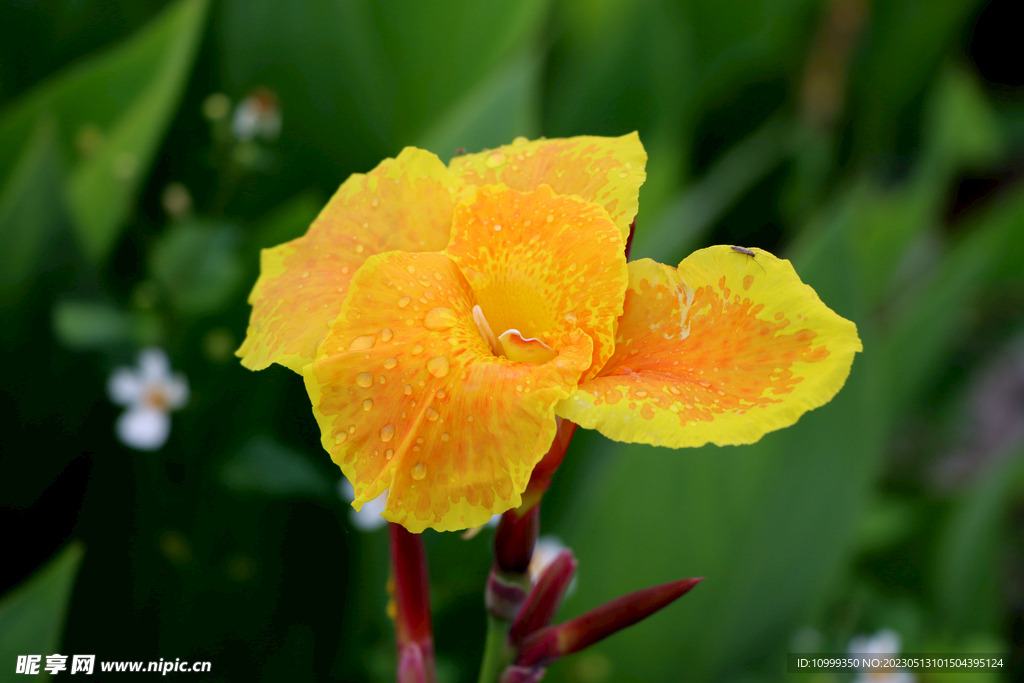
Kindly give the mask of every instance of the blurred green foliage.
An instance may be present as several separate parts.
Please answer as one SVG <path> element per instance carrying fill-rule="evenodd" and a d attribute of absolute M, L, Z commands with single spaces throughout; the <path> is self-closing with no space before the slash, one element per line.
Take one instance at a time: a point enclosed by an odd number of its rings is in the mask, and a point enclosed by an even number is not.
<path fill-rule="evenodd" d="M 252 375 L 233 362 L 247 322 L 246 292 L 258 274 L 258 250 L 300 236 L 341 181 L 414 143 L 447 158 L 526 136 L 617 135 L 638 129 L 650 156 L 633 254 L 673 263 L 706 243 L 746 244 L 783 254 L 829 306 L 857 323 L 864 345 L 847 385 L 833 402 L 752 446 L 672 451 L 613 443 L 579 433 L 544 505 L 543 528 L 564 538 L 580 559 L 579 583 L 560 616 L 573 616 L 627 591 L 690 575 L 708 579 L 676 606 L 553 668 L 546 681 L 783 681 L 786 651 L 843 652 L 852 636 L 895 628 L 908 651 L 1015 652 L 1018 677 L 1024 648 L 1024 401 L 1024 185 L 1024 73 L 1006 38 L 1012 2 L 964 0 L 651 0 L 483 1 L 185 0 L 0 3 L 0 5 L 0 184 L 0 342 L 4 356 L 0 485 L 8 557 L 4 587 L 17 587 L 0 602 L 1 670 L 14 654 L 97 653 L 99 658 L 212 660 L 214 680 L 388 680 L 394 677 L 394 647 L 386 609 L 387 534 L 355 532 L 336 487 L 339 473 L 322 451 L 300 379 L 280 367 Z M 441 680 L 473 681 L 482 646 L 482 586 L 490 562 L 488 530 L 473 541 L 427 533 Z M 140 454 L 117 444 L 105 385 L 110 372 L 148 345 L 161 345 L 190 380 L 192 396 L 161 451 Z M 258 87 L 274 94 L 283 125 L 277 139 L 240 136 L 232 113 Z"/>

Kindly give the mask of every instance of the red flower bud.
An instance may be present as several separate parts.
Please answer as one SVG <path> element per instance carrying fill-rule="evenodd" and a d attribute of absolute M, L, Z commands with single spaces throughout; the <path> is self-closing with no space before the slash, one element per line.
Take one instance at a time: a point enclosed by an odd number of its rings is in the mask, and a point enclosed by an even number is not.
<path fill-rule="evenodd" d="M 391 568 L 395 586 L 395 621 L 397 640 L 400 652 L 399 682 L 431 683 L 435 682 L 434 658 L 429 590 L 429 579 L 425 550 L 420 536 L 409 532 L 399 524 L 389 523 L 391 556 Z M 407 672 L 408 678 L 402 678 L 402 670 Z M 421 671 L 423 678 L 417 678 Z"/>
<path fill-rule="evenodd" d="M 544 628 L 526 636 L 520 645 L 515 661 L 516 666 L 537 667 L 544 666 L 558 658 L 581 650 L 643 619 L 666 606 L 687 592 L 703 579 L 697 578 L 677 581 L 646 589 L 623 596 L 574 619 L 559 625 Z"/>
<path fill-rule="evenodd" d="M 527 598 L 512 626 L 509 637 L 512 644 L 517 644 L 531 633 L 550 624 L 576 571 L 577 563 L 570 549 L 563 549 L 546 568 Z"/>

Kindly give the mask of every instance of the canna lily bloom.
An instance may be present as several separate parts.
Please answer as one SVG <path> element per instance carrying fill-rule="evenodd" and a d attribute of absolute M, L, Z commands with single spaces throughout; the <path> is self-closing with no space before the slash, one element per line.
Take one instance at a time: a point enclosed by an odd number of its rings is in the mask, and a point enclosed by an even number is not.
<path fill-rule="evenodd" d="M 325 448 L 355 488 L 355 509 L 390 489 L 383 517 L 414 531 L 463 529 L 484 524 L 492 515 L 519 506 L 532 471 L 555 438 L 557 415 L 618 440 L 675 447 L 750 443 L 830 400 L 843 384 L 860 343 L 854 325 L 828 309 L 785 261 L 759 250 L 743 254 L 723 245 L 698 251 L 675 268 L 644 260 L 626 264 L 625 248 L 645 173 L 646 154 L 635 133 L 617 138 L 584 137 L 531 141 L 521 138 L 502 148 L 454 158 L 448 168 L 430 152 L 408 147 L 367 174 L 354 174 L 343 184 L 304 236 L 263 252 L 247 338 L 237 353 L 253 371 L 277 362 L 303 375 Z"/>

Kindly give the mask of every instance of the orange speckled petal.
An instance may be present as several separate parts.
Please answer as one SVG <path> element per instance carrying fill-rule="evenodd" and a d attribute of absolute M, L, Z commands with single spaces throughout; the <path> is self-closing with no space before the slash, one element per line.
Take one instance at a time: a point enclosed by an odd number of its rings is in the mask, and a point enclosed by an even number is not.
<path fill-rule="evenodd" d="M 392 250 L 439 251 L 448 243 L 453 208 L 459 192 L 466 186 L 432 153 L 409 147 L 396 158 L 383 160 L 370 174 L 352 174 L 331 199 L 304 236 L 261 253 L 261 274 L 249 298 L 252 309 L 246 340 L 236 353 L 246 367 L 258 371 L 276 362 L 298 372 L 315 357 L 316 347 L 327 335 L 329 324 L 339 312 L 352 276 L 370 255 Z"/>
<path fill-rule="evenodd" d="M 637 132 L 619 137 L 583 136 L 561 139 L 529 141 L 525 138 L 518 138 L 511 144 L 492 150 L 452 158 L 450 164 L 451 170 L 473 185 L 504 184 L 518 191 L 532 191 L 542 184 L 550 185 L 557 194 L 576 195 L 603 206 L 619 229 L 624 240 L 628 237 L 630 225 L 637 212 L 639 189 L 646 177 L 645 169 L 647 157 Z"/>
<path fill-rule="evenodd" d="M 811 288 L 801 282 L 789 262 L 757 249 L 753 258 L 722 245 L 694 252 L 675 269 L 645 259 L 629 264 L 630 282 L 626 295 L 625 312 L 619 324 L 616 353 L 597 378 L 581 384 L 578 391 L 557 406 L 557 414 L 616 440 L 674 447 L 747 444 L 757 441 L 766 433 L 793 424 L 805 412 L 827 403 L 846 382 L 855 352 L 862 350 L 855 326 L 826 307 Z"/>
<path fill-rule="evenodd" d="M 459 266 L 471 286 L 494 335 L 499 336 L 509 329 L 517 330 L 524 339 L 536 338 L 556 351 L 569 342 L 565 341 L 578 328 L 591 337 L 594 343 L 592 363 L 584 377 L 591 378 L 610 357 L 614 349 L 615 324 L 621 312 L 628 275 L 621 236 L 602 207 L 577 197 L 556 194 L 544 184 L 532 192 L 521 192 L 499 185 L 479 187 L 472 199 L 456 206 L 451 242 L 445 251 Z"/>
<path fill-rule="evenodd" d="M 465 529 L 483 524 L 493 515 L 519 505 L 533 468 L 548 448 L 555 434 L 554 404 L 574 390 L 583 367 L 588 366 L 593 348 L 587 335 L 577 331 L 574 344 L 561 347 L 559 356 L 542 366 L 495 357 L 473 321 L 474 295 L 455 263 L 442 254 L 393 252 L 370 257 L 352 280 L 350 293 L 315 361 L 302 370 L 322 436 L 322 444 L 354 486 L 356 508 L 390 488 L 384 517 L 413 531 Z"/>

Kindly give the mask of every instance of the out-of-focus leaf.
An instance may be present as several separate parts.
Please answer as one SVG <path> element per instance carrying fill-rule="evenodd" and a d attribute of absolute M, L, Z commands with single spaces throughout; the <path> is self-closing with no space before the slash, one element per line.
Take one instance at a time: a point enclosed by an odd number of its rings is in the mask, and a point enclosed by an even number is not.
<path fill-rule="evenodd" d="M 24 583 L 0 598 L 0 659 L 9 677 L 13 674 L 17 655 L 38 654 L 44 656 L 39 668 L 42 680 L 49 679 L 49 675 L 41 670 L 46 663 L 45 655 L 58 652 L 62 635 L 69 601 L 74 583 L 84 551 L 83 545 L 77 541 L 68 545 L 53 559 L 34 574 Z"/>
<path fill-rule="evenodd" d="M 915 296 L 906 296 L 891 312 L 895 325 L 887 336 L 886 351 L 890 391 L 885 393 L 896 408 L 915 393 L 944 359 L 955 342 L 964 336 L 974 303 L 982 287 L 999 264 L 1007 243 L 1024 231 L 1024 192 L 1019 189 L 1015 194 L 1004 198 L 975 218 L 966 230 L 967 236 L 947 253 L 931 276 L 921 283 Z"/>
<path fill-rule="evenodd" d="M 227 487 L 235 491 L 252 492 L 281 496 L 324 496 L 330 492 L 332 485 L 309 461 L 304 455 L 288 448 L 269 437 L 257 437 L 250 441 L 231 459 L 224 466 L 221 472 L 221 479 Z"/>
<path fill-rule="evenodd" d="M 283 203 L 256 226 L 251 243 L 255 250 L 273 247 L 303 235 L 324 206 L 324 201 L 320 196 L 312 192 L 304 192 Z"/>
<path fill-rule="evenodd" d="M 447 111 L 437 118 L 429 130 L 424 133 L 417 146 L 432 151 L 446 162 L 458 147 L 472 152 L 495 147 L 511 142 L 516 136 L 535 137 L 539 128 L 538 114 L 539 106 L 537 88 L 539 60 L 531 53 L 523 53 L 503 68 L 497 69 L 465 95 Z"/>
<path fill-rule="evenodd" d="M 632 258 L 649 258 L 674 263 L 698 246 L 707 230 L 754 184 L 783 159 L 788 129 L 784 122 L 777 118 L 771 120 L 751 136 L 730 150 L 698 181 L 678 193 L 653 224 L 639 227 L 634 241 Z"/>
<path fill-rule="evenodd" d="M 111 123 L 99 148 L 76 167 L 69 178 L 68 195 L 84 251 L 96 263 L 106 255 L 131 207 L 166 128 L 173 116 L 189 73 L 202 32 L 207 4 L 206 0 L 180 0 L 133 40 L 154 45 L 148 49 L 159 50 L 161 57 L 136 95 Z M 105 65 L 106 70 L 128 69 L 133 50 L 122 50 Z M 102 93 L 93 93 L 94 97 L 103 97 Z"/>
<path fill-rule="evenodd" d="M 89 300 L 64 300 L 55 304 L 53 311 L 53 327 L 55 335 L 62 345 L 71 350 L 81 351 L 98 349 L 127 342 L 131 339 L 133 331 L 133 316 L 128 312 L 109 303 Z"/>
<path fill-rule="evenodd" d="M 870 38 L 867 54 L 855 70 L 850 104 L 856 113 L 854 137 L 858 155 L 873 155 L 892 148 L 901 115 L 916 96 L 923 91 L 944 50 L 973 8 L 979 4 L 979 0 L 886 0 L 871 3 Z"/>
<path fill-rule="evenodd" d="M 150 261 L 151 274 L 164 288 L 172 305 L 182 312 L 196 315 L 217 312 L 227 306 L 241 283 L 244 267 L 239 251 L 242 237 L 240 229 L 233 224 L 190 220 L 172 225 L 153 248 Z"/>
<path fill-rule="evenodd" d="M 0 301 L 15 292 L 13 288 L 31 276 L 48 241 L 64 223 L 67 217 L 63 200 L 63 174 L 60 153 L 56 138 L 55 124 L 49 118 L 41 117 L 24 148 L 0 193 L 0 257 Z"/>
<path fill-rule="evenodd" d="M 972 77 L 956 66 L 944 70 L 928 107 L 921 158 L 906 183 L 884 188 L 870 176 L 862 177 L 840 201 L 848 202 L 851 210 L 848 228 L 855 240 L 856 253 L 868 299 L 873 302 L 892 292 L 892 275 L 906 255 L 907 249 L 928 230 L 936 228 L 945 207 L 946 194 L 954 176 L 965 167 L 989 164 L 997 161 L 1002 149 L 1002 132 L 995 114 Z"/>
<path fill-rule="evenodd" d="M 940 536 L 935 566 L 936 571 L 935 598 L 950 630 L 961 634 L 997 629 L 999 619 L 999 550 L 1006 545 L 1001 542 L 1010 507 L 1024 483 L 1024 449 L 1017 447 L 989 469 L 955 505 Z"/>

